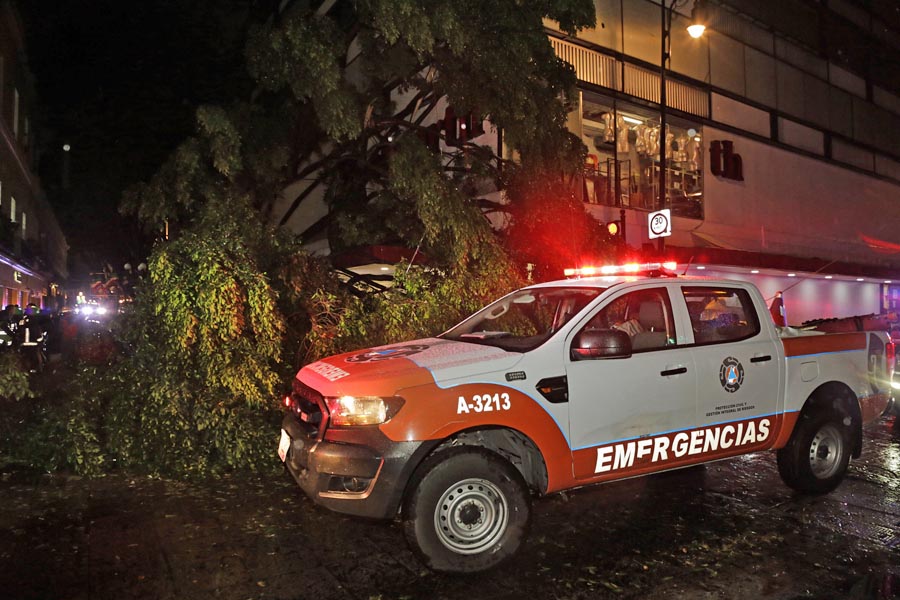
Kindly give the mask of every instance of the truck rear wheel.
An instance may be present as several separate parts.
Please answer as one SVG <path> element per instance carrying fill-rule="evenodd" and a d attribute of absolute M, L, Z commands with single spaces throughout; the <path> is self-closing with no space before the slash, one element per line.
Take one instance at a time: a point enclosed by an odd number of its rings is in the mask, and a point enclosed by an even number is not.
<path fill-rule="evenodd" d="M 849 439 L 849 433 L 842 417 L 834 411 L 820 411 L 802 415 L 798 421 L 789 443 L 777 452 L 777 462 L 780 475 L 787 485 L 799 491 L 810 493 L 826 493 L 837 487 L 846 473 L 851 451 Z"/>
<path fill-rule="evenodd" d="M 414 479 L 403 507 L 403 526 L 409 544 L 423 562 L 434 570 L 448 572 L 477 572 L 493 568 L 515 554 L 526 538 L 530 523 L 531 506 L 527 486 L 518 471 L 504 459 L 485 449 L 474 447 L 460 447 L 436 454 L 425 462 Z"/>

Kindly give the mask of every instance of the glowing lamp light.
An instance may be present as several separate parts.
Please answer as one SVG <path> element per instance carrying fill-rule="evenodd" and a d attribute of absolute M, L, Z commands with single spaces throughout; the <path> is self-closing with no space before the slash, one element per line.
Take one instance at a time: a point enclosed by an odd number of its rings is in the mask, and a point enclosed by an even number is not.
<path fill-rule="evenodd" d="M 691 37 L 695 39 L 700 38 L 703 34 L 705 32 L 706 26 L 702 24 L 696 23 L 698 24 L 693 24 L 687 27 L 688 32 Z"/>
<path fill-rule="evenodd" d="M 787 276 L 790 277 L 796 277 L 796 274 L 794 273 L 788 273 Z"/>
<path fill-rule="evenodd" d="M 609 234 L 614 236 L 618 234 L 619 232 L 619 224 L 616 222 L 611 222 L 607 224 L 607 229 L 609 233 Z"/>
<path fill-rule="evenodd" d="M 705 270 L 706 268 L 706 267 L 702 265 L 698 265 L 696 268 L 699 270 Z"/>
<path fill-rule="evenodd" d="M 690 36 L 695 39 L 700 38 L 704 33 L 706 28 L 706 24 L 708 20 L 707 8 L 704 0 L 696 0 L 692 9 L 691 18 L 691 24 L 686 28 Z"/>
<path fill-rule="evenodd" d="M 863 278 L 857 278 L 856 281 L 858 282 L 862 282 L 866 280 Z"/>
<path fill-rule="evenodd" d="M 759 270 L 753 269 L 752 271 L 751 269 L 751 274 L 758 274 L 759 272 Z"/>
<path fill-rule="evenodd" d="M 830 280 L 834 278 L 832 277 L 834 276 L 829 275 L 825 276 L 825 278 L 826 280 Z"/>
<path fill-rule="evenodd" d="M 284 403 L 286 407 L 290 407 L 291 401 L 289 394 L 284 397 Z"/>

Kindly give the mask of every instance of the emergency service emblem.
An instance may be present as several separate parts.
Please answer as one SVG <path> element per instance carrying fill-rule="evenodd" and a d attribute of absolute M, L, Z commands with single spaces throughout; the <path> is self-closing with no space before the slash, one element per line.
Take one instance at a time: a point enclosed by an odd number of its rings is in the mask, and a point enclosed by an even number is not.
<path fill-rule="evenodd" d="M 429 348 L 429 345 L 413 344 L 411 345 L 401 346 L 376 350 L 372 350 L 354 355 L 346 358 L 346 362 L 356 363 L 369 362 L 377 362 L 390 359 L 409 356 L 423 351 Z"/>
<path fill-rule="evenodd" d="M 727 392 L 732 393 L 738 390 L 742 384 L 744 376 L 744 369 L 739 360 L 733 357 L 727 357 L 723 362 L 720 368 L 720 382 L 722 386 Z"/>

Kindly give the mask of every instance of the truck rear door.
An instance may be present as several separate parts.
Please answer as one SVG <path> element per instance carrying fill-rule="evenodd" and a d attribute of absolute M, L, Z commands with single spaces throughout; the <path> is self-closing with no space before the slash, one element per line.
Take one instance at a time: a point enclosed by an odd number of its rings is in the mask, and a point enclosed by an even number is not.
<path fill-rule="evenodd" d="M 761 320 L 760 314 L 766 308 L 754 305 L 754 295 L 745 286 L 718 282 L 681 284 L 681 299 L 687 308 L 693 337 L 692 352 L 697 371 L 698 401 L 697 426 L 724 428 L 731 425 L 728 435 L 733 436 L 740 430 L 741 437 L 734 446 L 740 445 L 743 452 L 771 443 L 774 438 L 775 424 L 783 410 L 784 361 L 781 343 L 773 334 L 771 326 Z M 770 419 L 764 436 L 759 426 L 763 418 Z M 747 432 L 751 426 L 754 434 Z"/>

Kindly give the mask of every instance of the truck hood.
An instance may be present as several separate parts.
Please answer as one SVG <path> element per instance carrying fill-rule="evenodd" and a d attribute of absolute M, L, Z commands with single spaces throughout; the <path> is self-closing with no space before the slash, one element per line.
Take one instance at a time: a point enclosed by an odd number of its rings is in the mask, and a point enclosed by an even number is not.
<path fill-rule="evenodd" d="M 521 359 L 522 353 L 510 352 L 491 346 L 432 338 L 425 338 L 417 340 L 360 350 L 330 357 L 303 367 L 297 374 L 298 379 L 326 396 L 357 395 L 391 396 L 405 388 L 426 384 L 441 384 L 463 376 L 470 378 L 486 373 L 510 368 Z"/>

